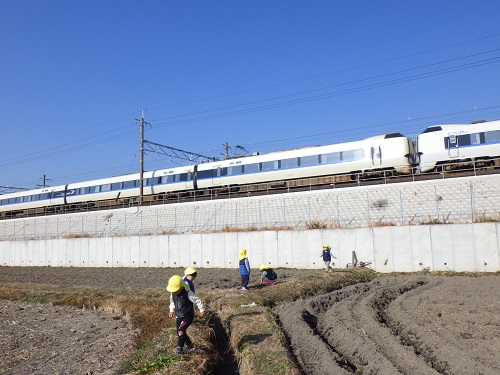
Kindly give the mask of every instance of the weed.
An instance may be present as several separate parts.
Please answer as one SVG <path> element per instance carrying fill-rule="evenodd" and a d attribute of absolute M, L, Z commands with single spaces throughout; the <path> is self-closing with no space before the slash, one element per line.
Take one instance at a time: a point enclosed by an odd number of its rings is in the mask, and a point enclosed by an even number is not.
<path fill-rule="evenodd" d="M 384 208 L 388 206 L 388 200 L 386 199 L 381 199 L 372 202 L 372 206 L 375 208 L 380 209 Z"/>
<path fill-rule="evenodd" d="M 372 223 L 369 224 L 373 227 L 383 227 L 392 226 L 396 226 L 396 224 L 392 222 L 384 222 L 381 221 Z"/>
<path fill-rule="evenodd" d="M 307 223 L 306 224 L 306 228 L 309 229 L 327 229 L 327 224 L 323 222 L 319 221 L 315 221 Z"/>
<path fill-rule="evenodd" d="M 163 355 L 153 361 L 147 362 L 138 367 L 133 369 L 139 374 L 147 374 L 153 371 L 156 371 L 161 369 L 177 360 L 180 356 L 172 354 L 170 355 Z"/>

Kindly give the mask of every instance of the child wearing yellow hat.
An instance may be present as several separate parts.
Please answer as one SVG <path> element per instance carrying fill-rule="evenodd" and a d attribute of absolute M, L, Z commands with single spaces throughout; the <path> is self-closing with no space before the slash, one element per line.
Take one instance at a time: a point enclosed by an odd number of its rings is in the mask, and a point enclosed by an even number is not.
<path fill-rule="evenodd" d="M 184 272 L 184 276 L 185 275 L 183 279 L 185 283 L 189 286 L 191 291 L 194 293 L 195 293 L 195 287 L 193 282 L 197 276 L 197 271 L 195 268 L 191 267 L 187 267 Z"/>
<path fill-rule="evenodd" d="M 241 290 L 248 291 L 248 284 L 250 277 L 250 266 L 248 258 L 246 249 L 242 249 L 240 250 L 239 261 L 239 271 L 241 279 Z"/>
<path fill-rule="evenodd" d="M 181 276 L 175 275 L 170 278 L 166 290 L 172 294 L 170 296 L 169 317 L 173 317 L 175 311 L 178 341 L 176 351 L 176 353 L 182 355 L 186 351 L 193 350 L 194 346 L 186 332 L 188 328 L 192 323 L 194 318 L 194 305 L 195 303 L 200 312 L 200 317 L 205 316 L 205 310 L 202 302 L 200 298 L 194 294 L 186 284 Z"/>
<path fill-rule="evenodd" d="M 329 272 L 332 270 L 331 263 L 334 265 L 336 264 L 333 261 L 332 263 L 332 258 L 337 259 L 333 254 L 331 251 L 331 247 L 327 244 L 324 244 L 323 247 L 323 251 L 321 256 L 323 259 L 326 271 Z"/>
<path fill-rule="evenodd" d="M 261 284 L 265 284 L 268 286 L 272 286 L 276 284 L 277 283 L 277 279 L 278 277 L 275 271 L 266 264 L 262 264 L 260 268 L 261 273 L 262 271 L 261 278 Z"/>

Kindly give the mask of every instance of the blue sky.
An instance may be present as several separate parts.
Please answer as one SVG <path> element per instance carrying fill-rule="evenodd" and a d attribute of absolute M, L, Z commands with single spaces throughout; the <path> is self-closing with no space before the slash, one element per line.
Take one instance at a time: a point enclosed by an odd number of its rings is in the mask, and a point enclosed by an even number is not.
<path fill-rule="evenodd" d="M 146 128 L 145 140 L 208 156 L 222 157 L 225 141 L 234 153 L 239 145 L 250 153 L 342 142 L 394 131 L 413 137 L 430 125 L 442 123 L 466 123 L 478 119 L 495 120 L 500 118 L 500 2 L 496 0 L 468 1 L 328 1 L 324 0 L 182 1 L 127 1 L 5 0 L 1 2 L 0 43 L 0 105 L 2 121 L 0 143 L 0 186 L 31 187 L 40 184 L 43 175 L 54 185 L 137 172 L 139 168 L 139 127 L 136 121 L 144 108 L 145 119 L 151 126 Z M 158 169 L 188 163 L 148 153 L 145 158 L 145 170 Z"/>

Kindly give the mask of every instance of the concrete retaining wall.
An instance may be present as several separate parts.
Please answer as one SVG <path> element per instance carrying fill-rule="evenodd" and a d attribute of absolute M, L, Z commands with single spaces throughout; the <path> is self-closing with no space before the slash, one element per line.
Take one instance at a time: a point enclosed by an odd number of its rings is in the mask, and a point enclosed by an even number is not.
<path fill-rule="evenodd" d="M 0 241 L 0 266 L 100 267 L 183 267 L 192 266 L 200 268 L 237 268 L 239 248 L 247 248 L 252 268 L 258 268 L 263 262 L 275 267 L 313 269 L 322 269 L 321 248 L 324 243 L 330 244 L 336 256 L 335 268 L 343 268 L 352 261 L 353 250 L 360 262 L 372 262 L 369 267 L 379 272 L 413 272 L 428 268 L 432 271 L 443 271 L 494 272 L 500 270 L 500 248 L 499 223 L 476 223 L 472 224 L 455 224 L 381 227 L 317 230 L 245 232 L 117 237 Z"/>

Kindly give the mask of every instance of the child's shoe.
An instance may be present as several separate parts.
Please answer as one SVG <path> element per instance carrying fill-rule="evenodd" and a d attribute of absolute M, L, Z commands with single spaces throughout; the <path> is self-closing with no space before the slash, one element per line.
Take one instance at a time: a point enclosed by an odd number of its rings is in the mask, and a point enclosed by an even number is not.
<path fill-rule="evenodd" d="M 189 345 L 185 346 L 184 351 L 190 351 L 195 349 L 195 346 L 191 344 L 192 345 Z"/>
<path fill-rule="evenodd" d="M 184 353 L 184 351 L 182 347 L 177 347 L 176 350 L 176 354 L 181 355 L 185 354 Z"/>

